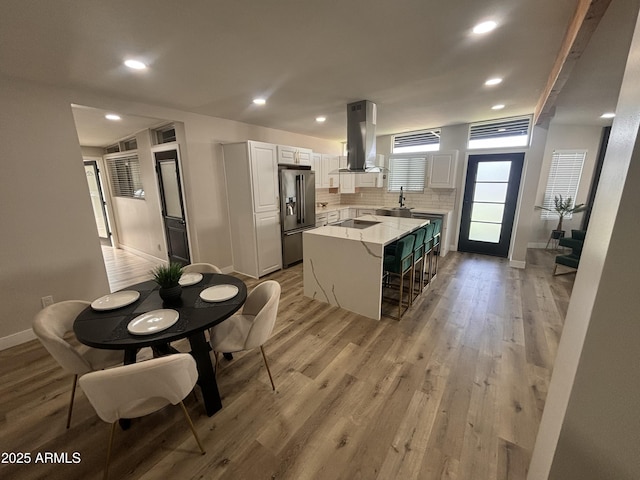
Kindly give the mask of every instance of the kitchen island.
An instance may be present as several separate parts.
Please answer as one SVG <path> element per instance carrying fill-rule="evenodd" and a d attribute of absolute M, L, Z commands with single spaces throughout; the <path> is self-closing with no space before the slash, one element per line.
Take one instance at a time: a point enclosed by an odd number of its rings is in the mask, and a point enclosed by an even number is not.
<path fill-rule="evenodd" d="M 354 312 L 376 320 L 381 319 L 382 281 L 384 250 L 385 246 L 427 224 L 430 220 L 370 215 L 356 218 L 350 226 L 337 226 L 331 225 L 305 231 L 303 235 L 303 265 L 304 295 Z"/>

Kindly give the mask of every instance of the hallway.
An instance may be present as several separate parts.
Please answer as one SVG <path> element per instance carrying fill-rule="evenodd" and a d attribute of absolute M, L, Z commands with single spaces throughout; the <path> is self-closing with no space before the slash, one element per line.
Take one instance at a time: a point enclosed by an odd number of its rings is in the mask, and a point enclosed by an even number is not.
<path fill-rule="evenodd" d="M 111 293 L 131 285 L 152 278 L 151 271 L 155 266 L 162 262 L 155 262 L 151 260 L 134 254 L 125 250 L 102 245 L 102 251 Z"/>

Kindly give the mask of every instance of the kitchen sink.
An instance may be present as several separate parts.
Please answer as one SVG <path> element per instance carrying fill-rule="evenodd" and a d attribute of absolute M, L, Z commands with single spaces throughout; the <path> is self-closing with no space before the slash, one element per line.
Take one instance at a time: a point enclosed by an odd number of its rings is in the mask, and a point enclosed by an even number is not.
<path fill-rule="evenodd" d="M 408 207 L 384 207 L 382 208 L 376 209 L 376 215 L 387 216 L 403 217 L 407 217 L 407 218 L 411 217 L 411 212 L 412 208 Z"/>
<path fill-rule="evenodd" d="M 349 220 L 345 220 L 337 224 L 334 224 L 334 226 L 339 226 L 349 228 L 363 229 L 377 224 L 381 222 L 364 220 L 350 219 Z"/>

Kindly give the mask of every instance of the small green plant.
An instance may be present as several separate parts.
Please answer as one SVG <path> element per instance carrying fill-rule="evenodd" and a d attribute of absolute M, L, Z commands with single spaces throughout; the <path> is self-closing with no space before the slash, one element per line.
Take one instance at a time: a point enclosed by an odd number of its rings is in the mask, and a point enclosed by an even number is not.
<path fill-rule="evenodd" d="M 151 272 L 156 283 L 163 288 L 169 288 L 177 286 L 183 271 L 183 267 L 181 264 L 172 262 L 167 265 L 160 265 L 154 268 Z"/>
<path fill-rule="evenodd" d="M 549 208 L 542 206 L 535 206 L 536 209 L 554 212 L 559 216 L 558 224 L 555 230 L 560 231 L 562 230 L 562 225 L 564 217 L 570 214 L 580 212 L 586 210 L 587 207 L 583 204 L 573 205 L 573 199 L 570 197 L 563 199 L 562 195 L 558 195 L 554 197 L 554 208 Z"/>

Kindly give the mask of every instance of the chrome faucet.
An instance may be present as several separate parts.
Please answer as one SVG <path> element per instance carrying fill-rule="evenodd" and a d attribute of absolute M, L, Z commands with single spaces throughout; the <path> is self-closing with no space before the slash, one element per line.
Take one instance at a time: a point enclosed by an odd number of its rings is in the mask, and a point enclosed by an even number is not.
<path fill-rule="evenodd" d="M 405 196 L 404 198 L 403 192 L 403 188 L 401 185 L 400 189 L 399 202 L 400 208 L 403 208 L 404 206 Z"/>

